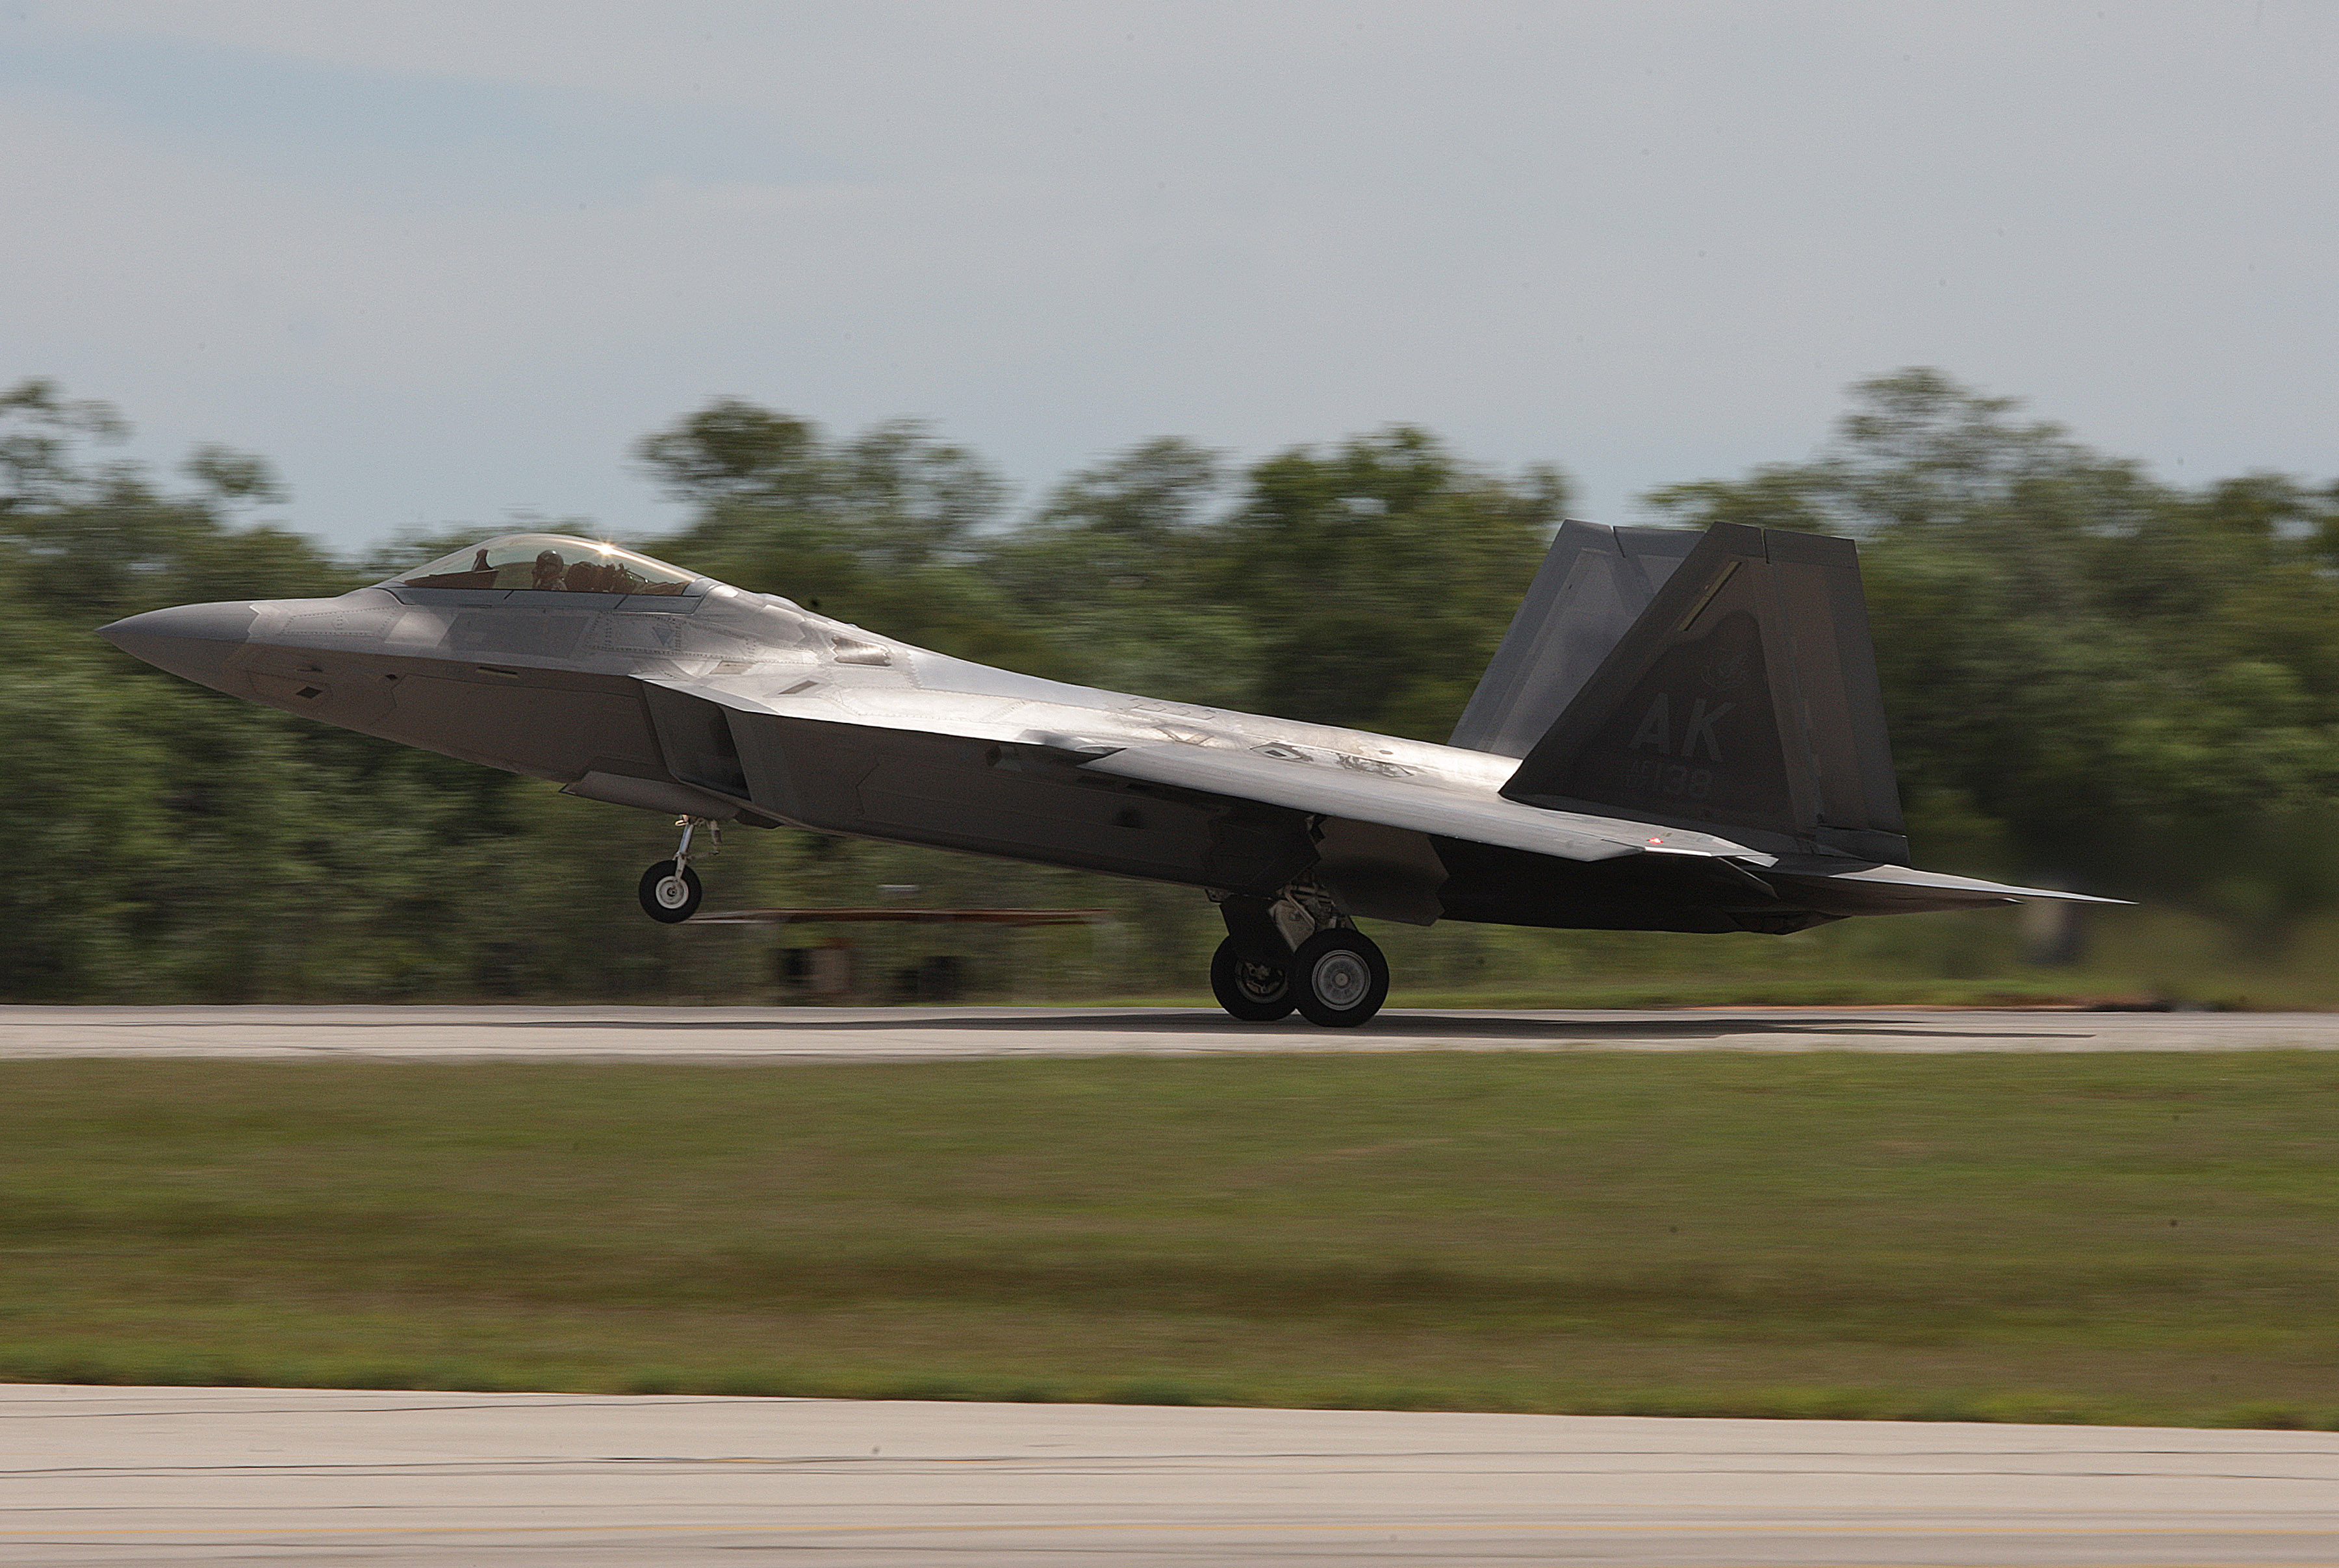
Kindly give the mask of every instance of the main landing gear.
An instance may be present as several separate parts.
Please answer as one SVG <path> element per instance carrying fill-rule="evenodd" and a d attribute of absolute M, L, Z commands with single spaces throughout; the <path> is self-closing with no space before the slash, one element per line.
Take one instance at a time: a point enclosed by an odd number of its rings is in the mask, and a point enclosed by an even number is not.
<path fill-rule="evenodd" d="M 1353 927 L 1327 897 L 1314 889 L 1293 887 L 1273 900 L 1229 895 L 1219 901 L 1229 933 L 1213 956 L 1210 976 L 1214 995 L 1229 1015 L 1246 1021 L 1274 1021 L 1297 1011 L 1312 1022 L 1326 1027 L 1354 1027 L 1372 1019 L 1385 1001 L 1389 981 L 1388 964 L 1377 945 Z"/>
<path fill-rule="evenodd" d="M 637 888 L 642 909 L 653 919 L 668 924 L 687 921 L 702 902 L 703 888 L 699 876 L 689 865 L 691 842 L 696 828 L 706 827 L 714 846 L 708 853 L 720 852 L 720 822 L 712 819 L 686 816 L 676 819 L 676 825 L 683 830 L 675 858 L 655 863 L 644 873 Z"/>

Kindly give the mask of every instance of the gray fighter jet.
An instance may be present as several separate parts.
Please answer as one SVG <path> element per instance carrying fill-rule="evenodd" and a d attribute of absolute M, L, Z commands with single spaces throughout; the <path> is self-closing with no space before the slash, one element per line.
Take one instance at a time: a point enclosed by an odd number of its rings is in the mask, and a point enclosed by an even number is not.
<path fill-rule="evenodd" d="M 340 598 L 202 604 L 133 616 L 100 633 L 142 660 L 242 698 L 562 785 L 565 793 L 677 817 L 678 849 L 641 878 L 642 906 L 657 921 L 685 921 L 700 903 L 692 834 L 730 822 L 923 844 L 1190 885 L 1218 903 L 1229 933 L 1211 964 L 1214 993 L 1236 1018 L 1358 1025 L 1381 1007 L 1389 971 L 1357 917 L 1428 925 L 1441 919 L 1548 927 L 1787 933 L 1839 918 L 2078 897 L 1910 869 L 1853 545 L 1837 538 L 1722 524 L 1702 533 L 1565 523 L 1448 745 L 1101 691 L 992 668 L 920 648 L 605 544 L 548 534 L 507 535 Z"/>

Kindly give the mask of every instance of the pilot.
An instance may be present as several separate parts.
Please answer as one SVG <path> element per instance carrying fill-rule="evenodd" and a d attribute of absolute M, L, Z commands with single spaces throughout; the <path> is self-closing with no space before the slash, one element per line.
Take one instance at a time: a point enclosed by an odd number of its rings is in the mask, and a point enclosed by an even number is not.
<path fill-rule="evenodd" d="M 479 547 L 475 553 L 475 558 L 469 570 L 476 572 L 486 572 L 492 570 L 489 558 L 489 549 L 485 547 Z"/>
<path fill-rule="evenodd" d="M 540 590 L 557 590 L 561 587 L 565 563 L 561 556 L 556 551 L 548 548 L 538 554 L 533 562 L 531 588 Z"/>

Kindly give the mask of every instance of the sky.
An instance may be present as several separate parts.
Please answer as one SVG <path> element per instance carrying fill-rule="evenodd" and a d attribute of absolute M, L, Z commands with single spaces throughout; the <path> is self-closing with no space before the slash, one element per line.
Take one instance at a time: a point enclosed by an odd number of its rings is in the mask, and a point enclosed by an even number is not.
<path fill-rule="evenodd" d="M 1843 410 L 1849 384 L 1908 365 L 1935 365 L 2182 484 L 2255 469 L 2338 475 L 2338 8 L 2323 0 L 1565 3 L 1167 3 L 409 0 L 0 0 L 0 385 L 35 375 L 119 406 L 158 465 L 212 442 L 267 456 L 293 494 L 271 517 L 351 548 L 404 529 L 570 517 L 637 538 L 682 521 L 629 455 L 636 439 L 719 396 L 744 397 L 844 431 L 911 416 L 994 462 L 1031 502 L 1064 474 L 1150 437 L 1181 434 L 1242 459 L 1412 422 L 1488 466 L 1555 463 L 1574 479 L 1576 516 L 1624 523 L 1650 488 L 1806 458 Z"/>

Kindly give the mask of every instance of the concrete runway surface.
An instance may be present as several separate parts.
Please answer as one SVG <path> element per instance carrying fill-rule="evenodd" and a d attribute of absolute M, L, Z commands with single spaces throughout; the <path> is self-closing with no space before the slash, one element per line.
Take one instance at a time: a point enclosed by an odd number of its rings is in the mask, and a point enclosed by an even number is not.
<path fill-rule="evenodd" d="M 2339 1433 L 585 1395 L 0 1386 L 0 1563 L 65 1565 L 575 1563 L 621 1568 L 767 1561 L 808 1568 L 1146 1564 L 2327 1564 L 2339 1561 Z"/>
<path fill-rule="evenodd" d="M 1267 1025 L 1239 1023 L 1215 1011 L 1161 1008 L 538 1007 L 534 1006 L 163 1007 L 0 1007 L 0 1058 L 211 1057 L 283 1060 L 338 1056 L 417 1060 L 913 1060 L 1011 1057 L 1458 1050 L 2026 1051 L 2210 1050 L 2275 1048 L 2339 1049 L 2339 1013 L 2156 1013 L 1903 1009 L 1709 1009 L 1587 1011 L 1391 1011 L 1360 1030 L 1324 1030 L 1295 1019 Z"/>

